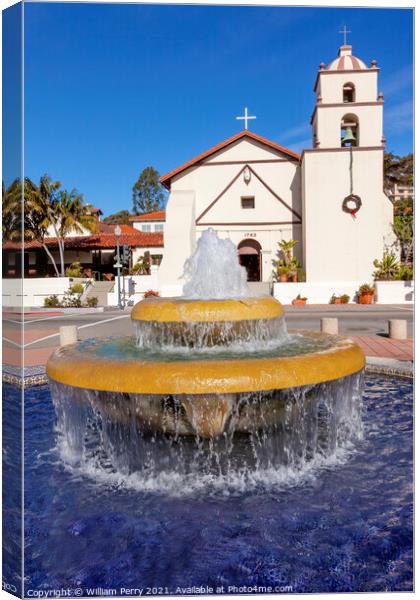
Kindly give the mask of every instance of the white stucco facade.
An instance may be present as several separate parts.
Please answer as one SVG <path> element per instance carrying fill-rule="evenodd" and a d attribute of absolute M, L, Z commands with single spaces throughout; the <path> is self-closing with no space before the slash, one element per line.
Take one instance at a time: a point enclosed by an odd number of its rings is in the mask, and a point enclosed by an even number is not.
<path fill-rule="evenodd" d="M 341 46 L 338 57 L 327 67 L 320 65 L 315 85 L 315 105 L 311 120 L 314 145 L 299 155 L 271 141 L 245 130 L 162 177 L 162 183 L 170 190 L 164 231 L 165 253 L 159 273 L 160 285 L 173 293 L 181 286 L 183 265 L 203 231 L 210 227 L 218 231 L 220 236 L 230 238 L 237 247 L 240 261 L 256 253 L 258 258 L 246 264 L 249 276 L 261 281 L 273 281 L 273 263 L 276 259 L 279 241 L 294 239 L 298 242 L 294 252 L 305 272 L 307 282 L 331 282 L 336 281 L 363 282 L 372 280 L 373 260 L 381 257 L 384 247 L 392 243 L 392 204 L 383 191 L 383 98 L 378 92 L 378 69 L 374 60 L 370 67 L 353 55 L 351 46 Z M 361 198 L 360 210 L 353 214 L 343 211 L 343 201 L 351 192 Z M 353 147 L 343 147 L 343 137 L 350 132 L 354 138 Z"/>

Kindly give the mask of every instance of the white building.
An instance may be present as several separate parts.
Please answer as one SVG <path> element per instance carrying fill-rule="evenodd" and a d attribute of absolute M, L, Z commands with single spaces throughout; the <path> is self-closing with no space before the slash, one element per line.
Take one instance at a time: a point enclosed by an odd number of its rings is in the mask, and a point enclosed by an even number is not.
<path fill-rule="evenodd" d="M 183 263 L 193 251 L 197 240 L 204 229 L 211 227 L 236 244 L 240 261 L 246 266 L 250 280 L 271 281 L 273 276 L 273 261 L 277 259 L 278 243 L 282 240 L 298 240 L 295 253 L 304 270 L 307 282 L 370 281 L 373 269 L 373 259 L 381 257 L 385 245 L 392 243 L 392 203 L 383 192 L 383 97 L 378 92 L 378 68 L 375 60 L 369 66 L 353 55 L 351 46 L 344 45 L 329 66 L 320 65 L 315 84 L 316 102 L 312 117 L 313 147 L 303 150 L 301 155 L 245 129 L 163 176 L 160 180 L 170 192 L 164 228 L 164 257 L 158 273 L 163 294 L 177 294 L 181 290 Z M 357 195 L 356 201 L 347 198 L 350 194 Z"/>
<path fill-rule="evenodd" d="M 137 215 L 130 216 L 129 219 L 132 224 L 133 228 L 147 235 L 150 234 L 158 234 L 150 237 L 156 238 L 159 242 L 159 236 L 162 236 L 162 242 L 160 246 L 157 244 L 148 248 L 144 247 L 138 247 L 133 250 L 133 264 L 135 264 L 139 258 L 143 256 L 147 253 L 150 257 L 150 264 L 158 266 L 161 264 L 163 256 L 163 235 L 165 220 L 165 211 L 161 210 Z"/>

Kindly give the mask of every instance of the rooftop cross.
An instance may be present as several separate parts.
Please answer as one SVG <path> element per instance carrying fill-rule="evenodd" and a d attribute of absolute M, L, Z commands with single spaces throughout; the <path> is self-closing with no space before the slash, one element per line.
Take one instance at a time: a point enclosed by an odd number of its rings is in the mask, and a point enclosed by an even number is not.
<path fill-rule="evenodd" d="M 248 120 L 254 120 L 258 117 L 254 116 L 248 116 L 248 110 L 246 106 L 245 108 L 245 112 L 244 116 L 237 116 L 236 119 L 239 120 L 244 120 L 244 127 L 247 131 L 248 127 Z"/>
<path fill-rule="evenodd" d="M 347 29 L 346 25 L 345 24 L 342 31 L 339 31 L 339 33 L 344 35 L 344 45 L 347 45 L 347 34 L 351 33 L 351 30 Z"/>

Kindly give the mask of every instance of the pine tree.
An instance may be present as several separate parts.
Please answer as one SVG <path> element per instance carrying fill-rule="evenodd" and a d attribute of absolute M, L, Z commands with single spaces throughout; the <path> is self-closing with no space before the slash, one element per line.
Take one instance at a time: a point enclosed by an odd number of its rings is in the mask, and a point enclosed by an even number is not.
<path fill-rule="evenodd" d="M 133 188 L 133 214 L 140 214 L 158 210 L 163 207 L 165 196 L 163 189 L 159 181 L 159 172 L 153 167 L 146 167 L 141 173 Z"/>

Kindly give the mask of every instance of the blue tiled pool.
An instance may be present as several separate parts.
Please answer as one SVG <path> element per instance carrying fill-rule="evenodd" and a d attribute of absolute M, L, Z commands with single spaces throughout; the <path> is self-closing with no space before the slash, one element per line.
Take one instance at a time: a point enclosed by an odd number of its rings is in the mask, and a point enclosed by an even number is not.
<path fill-rule="evenodd" d="M 118 595 L 126 593 L 121 588 L 140 588 L 153 594 L 183 593 L 193 586 L 204 586 L 209 591 L 224 593 L 266 591 L 304 592 L 399 591 L 412 589 L 412 410 L 413 406 L 412 383 L 408 380 L 368 375 L 364 396 L 364 437 L 342 465 L 325 465 L 316 473 L 291 485 L 265 482 L 248 491 L 197 490 L 178 495 L 163 489 L 148 492 L 97 478 L 66 468 L 57 452 L 54 427 L 55 415 L 48 386 L 27 389 L 25 401 L 25 595 L 39 596 L 41 591 L 70 588 L 72 595 L 103 595 L 114 588 Z M 6 471 L 12 469 L 18 448 L 12 439 L 19 417 L 19 390 L 5 385 L 3 403 L 8 417 L 4 431 Z M 15 582 L 16 555 L 6 542 L 4 578 Z M 16 493 L 11 490 L 5 494 L 5 508 L 16 527 Z"/>

